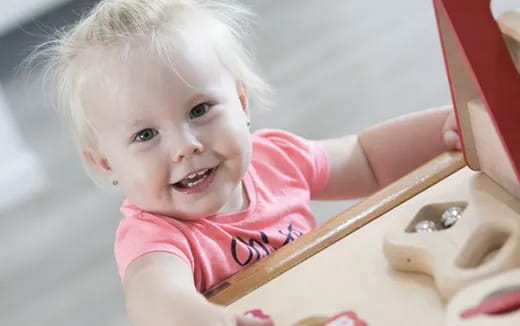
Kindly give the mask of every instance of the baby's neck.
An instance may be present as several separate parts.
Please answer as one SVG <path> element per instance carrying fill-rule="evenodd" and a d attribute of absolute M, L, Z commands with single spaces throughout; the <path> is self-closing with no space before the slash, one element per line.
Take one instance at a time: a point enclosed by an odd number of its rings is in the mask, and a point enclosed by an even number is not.
<path fill-rule="evenodd" d="M 220 215 L 230 214 L 238 212 L 247 209 L 249 206 L 250 201 L 248 197 L 247 191 L 246 190 L 243 181 L 235 190 L 231 197 L 232 197 L 226 204 L 218 213 Z"/>

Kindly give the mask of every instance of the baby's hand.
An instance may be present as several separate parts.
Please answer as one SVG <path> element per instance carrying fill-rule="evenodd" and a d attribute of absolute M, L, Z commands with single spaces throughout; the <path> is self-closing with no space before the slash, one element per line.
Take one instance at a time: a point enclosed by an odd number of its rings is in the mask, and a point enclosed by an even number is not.
<path fill-rule="evenodd" d="M 455 118 L 455 114 L 453 110 L 452 110 L 447 117 L 444 124 L 443 129 L 443 139 L 448 150 L 455 150 L 453 149 L 461 150 L 461 142 L 458 129 Z"/>

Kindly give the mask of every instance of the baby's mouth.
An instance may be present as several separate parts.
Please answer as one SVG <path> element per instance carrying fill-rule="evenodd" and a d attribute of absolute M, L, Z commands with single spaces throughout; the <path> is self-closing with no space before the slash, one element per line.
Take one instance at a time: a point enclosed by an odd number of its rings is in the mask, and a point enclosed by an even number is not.
<path fill-rule="evenodd" d="M 194 187 L 201 183 L 213 172 L 214 168 L 209 168 L 211 169 L 207 169 L 196 172 L 189 175 L 185 178 L 182 180 L 178 182 L 173 184 L 174 187 L 181 189 L 189 189 Z"/>

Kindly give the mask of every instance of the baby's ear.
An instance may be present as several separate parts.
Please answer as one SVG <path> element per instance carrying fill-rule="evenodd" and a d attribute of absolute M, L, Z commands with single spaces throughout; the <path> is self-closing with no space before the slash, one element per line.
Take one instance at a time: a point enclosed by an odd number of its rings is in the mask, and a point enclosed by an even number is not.
<path fill-rule="evenodd" d="M 243 111 L 248 115 L 249 115 L 248 98 L 248 93 L 246 85 L 242 81 L 238 81 L 237 84 L 237 93 L 239 97 Z"/>

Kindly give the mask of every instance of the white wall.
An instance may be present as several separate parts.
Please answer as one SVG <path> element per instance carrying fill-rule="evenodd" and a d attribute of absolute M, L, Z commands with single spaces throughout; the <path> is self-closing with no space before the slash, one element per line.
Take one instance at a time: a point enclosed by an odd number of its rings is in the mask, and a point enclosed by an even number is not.
<path fill-rule="evenodd" d="M 0 36 L 12 29 L 21 25 L 31 18 L 43 13 L 69 0 L 0 0 Z"/>
<path fill-rule="evenodd" d="M 512 10 L 513 9 L 518 10 L 518 9 L 520 5 L 520 1 L 518 0 L 495 0 L 491 1 L 491 8 L 494 15 L 496 17 L 500 15 L 506 11 Z"/>
<path fill-rule="evenodd" d="M 0 84 L 0 212 L 15 204 L 20 203 L 42 190 L 45 183 L 45 179 L 44 174 L 38 159 L 23 143 L 21 136 L 11 115 L 6 98 Z"/>

